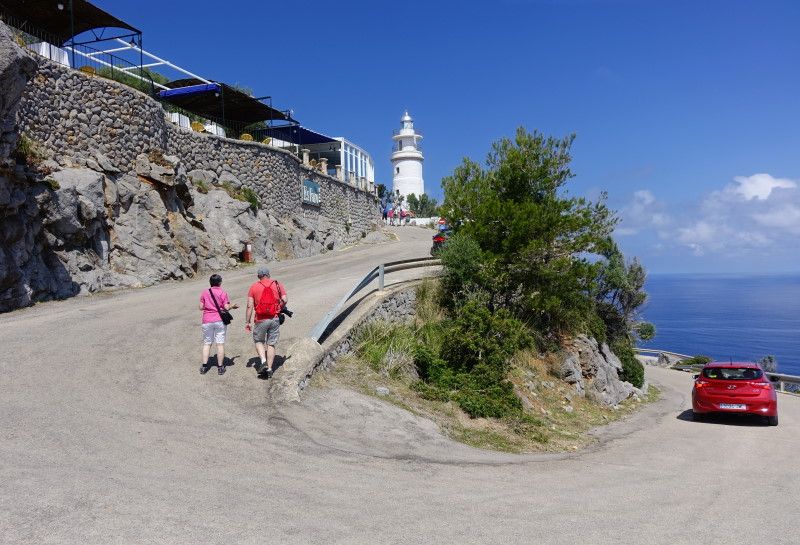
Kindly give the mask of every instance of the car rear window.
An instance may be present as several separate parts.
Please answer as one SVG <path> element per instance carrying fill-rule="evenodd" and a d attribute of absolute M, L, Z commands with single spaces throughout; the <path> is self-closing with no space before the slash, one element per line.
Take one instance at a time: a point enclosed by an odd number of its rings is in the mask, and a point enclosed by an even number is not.
<path fill-rule="evenodd" d="M 739 368 L 735 367 L 707 367 L 703 369 L 702 374 L 704 378 L 726 380 L 751 380 L 761 378 L 763 374 L 760 369 L 743 367 Z"/>

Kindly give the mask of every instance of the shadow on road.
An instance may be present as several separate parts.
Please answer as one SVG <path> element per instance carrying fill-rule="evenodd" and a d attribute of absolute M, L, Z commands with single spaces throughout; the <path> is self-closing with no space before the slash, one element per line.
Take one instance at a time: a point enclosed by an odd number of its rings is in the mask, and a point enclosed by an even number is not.
<path fill-rule="evenodd" d="M 274 372 L 281 368 L 287 360 L 291 358 L 291 356 L 287 357 L 283 355 L 278 355 L 276 354 L 274 359 L 272 368 Z M 257 356 L 249 359 L 247 363 L 247 367 L 253 367 L 257 366 L 261 362 Z M 260 374 L 256 377 L 262 380 L 267 380 L 266 375 L 260 375 Z"/>
<path fill-rule="evenodd" d="M 726 413 L 714 414 L 710 414 L 706 415 L 704 420 L 699 422 L 695 421 L 693 417 L 693 412 L 690 408 L 679 414 L 676 418 L 683 421 L 690 422 L 700 425 L 704 424 L 755 427 L 765 426 L 766 422 L 763 417 L 757 415 L 745 414 L 730 414 Z"/>

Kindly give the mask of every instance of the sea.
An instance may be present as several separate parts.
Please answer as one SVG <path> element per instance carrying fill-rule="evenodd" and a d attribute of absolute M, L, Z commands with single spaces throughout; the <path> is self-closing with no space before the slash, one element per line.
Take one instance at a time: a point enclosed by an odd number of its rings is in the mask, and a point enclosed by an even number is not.
<path fill-rule="evenodd" d="M 643 318 L 656 326 L 656 336 L 652 341 L 639 343 L 642 348 L 655 348 L 690 355 L 707 355 L 722 361 L 757 361 L 767 355 L 774 355 L 777 360 L 779 373 L 800 375 L 800 274 L 751 276 L 680 274 L 653 274 L 648 277 L 645 288 L 650 296 L 641 313 Z"/>

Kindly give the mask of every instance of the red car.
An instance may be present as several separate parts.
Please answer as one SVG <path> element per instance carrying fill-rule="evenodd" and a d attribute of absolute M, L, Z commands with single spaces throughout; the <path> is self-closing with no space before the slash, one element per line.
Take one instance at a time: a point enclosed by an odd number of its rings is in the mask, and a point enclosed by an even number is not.
<path fill-rule="evenodd" d="M 712 362 L 705 365 L 700 374 L 696 375 L 692 395 L 693 419 L 700 422 L 710 413 L 738 413 L 759 415 L 766 418 L 769 425 L 778 426 L 777 396 L 774 387 L 759 365 L 755 363 L 738 363 Z"/>

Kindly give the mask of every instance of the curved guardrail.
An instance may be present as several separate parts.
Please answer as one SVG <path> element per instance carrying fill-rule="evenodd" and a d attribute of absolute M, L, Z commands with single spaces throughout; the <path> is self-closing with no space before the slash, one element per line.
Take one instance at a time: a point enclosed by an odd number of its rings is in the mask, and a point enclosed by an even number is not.
<path fill-rule="evenodd" d="M 800 394 L 800 376 L 781 374 L 779 373 L 767 372 L 765 373 L 776 386 L 776 389 L 781 392 L 787 393 Z M 663 350 L 655 349 L 635 348 L 634 351 L 638 354 L 657 356 L 663 354 L 676 357 L 680 359 L 687 359 L 693 357 L 691 356 Z"/>
<path fill-rule="evenodd" d="M 341 311 L 347 301 L 355 295 L 367 287 L 376 279 L 378 280 L 378 289 L 383 290 L 385 286 L 385 274 L 409 269 L 436 266 L 441 263 L 438 258 L 426 257 L 383 263 L 377 266 L 370 271 L 335 305 L 328 312 L 314 327 L 310 332 L 309 337 L 318 342 L 331 323 Z"/>

